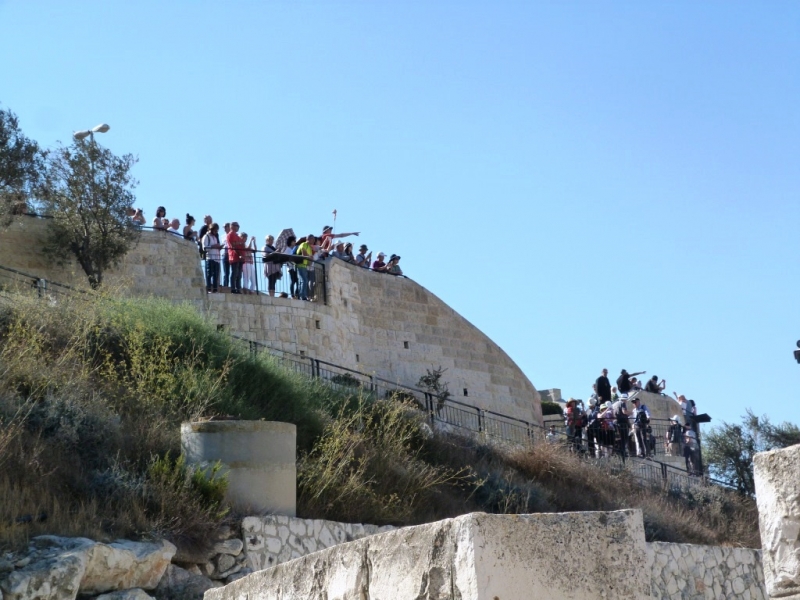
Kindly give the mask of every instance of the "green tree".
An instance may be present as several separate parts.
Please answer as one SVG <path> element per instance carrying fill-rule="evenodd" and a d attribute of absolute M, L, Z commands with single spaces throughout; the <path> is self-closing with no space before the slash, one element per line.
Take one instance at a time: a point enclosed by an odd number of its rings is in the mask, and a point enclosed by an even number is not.
<path fill-rule="evenodd" d="M 796 425 L 786 422 L 776 425 L 772 424 L 767 416 L 756 417 L 749 408 L 742 418 L 742 424 L 729 424 L 724 422 L 718 427 L 713 428 L 705 437 L 703 444 L 703 454 L 711 474 L 735 487 L 740 491 L 749 495 L 754 495 L 755 491 L 752 461 L 755 453 L 785 447 L 800 443 L 800 430 Z"/>
<path fill-rule="evenodd" d="M 28 138 L 22 133 L 17 116 L 9 110 L 0 110 L 0 214 L 7 215 L 22 211 L 33 189 L 39 180 L 43 164 L 43 154 L 36 142 Z"/>
<path fill-rule="evenodd" d="M 38 196 L 44 212 L 53 217 L 49 222 L 49 232 L 44 244 L 44 251 L 62 265 L 68 258 L 75 258 L 86 274 L 93 289 L 101 286 L 106 270 L 117 265 L 121 259 L 138 240 L 140 231 L 126 213 L 136 200 L 133 191 L 138 183 L 129 172 L 139 159 L 130 154 L 118 156 L 91 140 L 74 140 L 70 146 L 61 146 L 48 154 Z"/>

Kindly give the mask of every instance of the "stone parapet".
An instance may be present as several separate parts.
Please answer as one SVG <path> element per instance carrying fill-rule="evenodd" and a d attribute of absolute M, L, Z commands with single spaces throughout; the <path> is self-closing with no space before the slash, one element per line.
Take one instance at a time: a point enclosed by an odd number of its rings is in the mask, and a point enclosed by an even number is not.
<path fill-rule="evenodd" d="M 718 547 L 654 542 L 647 544 L 648 565 L 652 565 L 651 597 L 656 599 L 705 600 L 715 600 L 723 598 L 737 598 L 751 600 L 766 600 L 767 596 L 761 562 L 761 551 L 752 549 Z"/>

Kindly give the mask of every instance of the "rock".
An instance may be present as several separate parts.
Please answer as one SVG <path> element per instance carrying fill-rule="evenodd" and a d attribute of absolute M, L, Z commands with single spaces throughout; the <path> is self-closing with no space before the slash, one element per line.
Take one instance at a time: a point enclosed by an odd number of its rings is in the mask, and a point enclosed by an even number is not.
<path fill-rule="evenodd" d="M 223 541 L 233 537 L 236 535 L 230 526 L 226 525 L 220 525 L 217 529 L 214 535 L 216 541 Z"/>
<path fill-rule="evenodd" d="M 85 538 L 63 538 L 56 536 L 40 536 L 31 542 L 31 561 L 24 567 L 9 574 L 0 584 L 4 600 L 35 600 L 39 599 L 58 600 L 74 600 L 78 594 L 88 561 L 88 549 L 95 543 Z"/>
<path fill-rule="evenodd" d="M 221 573 L 227 571 L 233 567 L 236 563 L 235 557 L 226 554 L 222 554 L 217 557 L 216 562 L 217 571 Z"/>
<path fill-rule="evenodd" d="M 231 583 L 248 575 L 252 573 L 253 569 L 248 568 L 244 568 L 236 573 L 230 575 L 225 579 L 225 583 L 227 584 Z"/>
<path fill-rule="evenodd" d="M 0 574 L 7 572 L 14 571 L 14 564 L 10 560 L 6 559 L 0 559 Z"/>
<path fill-rule="evenodd" d="M 22 568 L 28 565 L 31 561 L 31 557 L 29 556 L 15 562 L 14 565 L 15 568 Z"/>
<path fill-rule="evenodd" d="M 170 564 L 167 568 L 165 573 L 154 592 L 155 596 L 161 600 L 173 599 L 176 600 L 202 600 L 205 592 L 210 589 L 216 587 L 210 579 L 201 575 L 195 575 L 175 565 Z"/>
<path fill-rule="evenodd" d="M 209 562 L 198 565 L 202 576 L 210 578 L 214 577 L 214 576 L 217 571 L 216 567 L 213 562 Z"/>
<path fill-rule="evenodd" d="M 98 596 L 93 600 L 154 600 L 152 596 L 148 595 L 145 591 L 139 588 L 117 591 Z"/>
<path fill-rule="evenodd" d="M 177 551 L 172 560 L 172 562 L 180 564 L 201 564 L 209 561 L 217 552 L 210 549 L 201 550 L 184 548 L 178 547 Z"/>
<path fill-rule="evenodd" d="M 149 590 L 155 589 L 176 551 L 176 546 L 165 540 L 158 542 L 133 542 L 125 540 L 119 540 L 110 544 L 97 543 L 89 549 L 89 559 L 80 588 L 81 593 L 94 594 L 111 591 L 138 588 Z"/>
<path fill-rule="evenodd" d="M 241 539 L 230 539 L 216 544 L 214 545 L 214 554 L 225 554 L 234 556 L 238 556 L 242 552 L 244 545 Z"/>
<path fill-rule="evenodd" d="M 186 566 L 182 568 L 184 568 L 190 573 L 197 575 L 203 575 L 203 574 L 197 564 Z"/>
<path fill-rule="evenodd" d="M 241 565 L 236 564 L 230 569 L 226 571 L 219 574 L 216 579 L 223 580 L 232 575 L 237 573 L 243 569 Z"/>
<path fill-rule="evenodd" d="M 175 547 L 167 541 L 148 543 L 120 541 L 109 544 L 97 543 L 84 538 L 64 538 L 56 536 L 40 536 L 32 540 L 28 555 L 15 564 L 23 565 L 0 583 L 5 600 L 32 600 L 41 598 L 74 599 L 78 593 L 91 594 L 135 588 L 154 589 L 175 552 Z"/>

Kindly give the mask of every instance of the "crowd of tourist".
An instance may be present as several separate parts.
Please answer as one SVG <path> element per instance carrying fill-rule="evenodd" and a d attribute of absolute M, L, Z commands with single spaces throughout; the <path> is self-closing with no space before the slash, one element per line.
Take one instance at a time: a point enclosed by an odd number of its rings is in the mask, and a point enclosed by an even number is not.
<path fill-rule="evenodd" d="M 380 251 L 372 261 L 372 253 L 366 244 L 361 244 L 355 254 L 352 243 L 345 243 L 342 238 L 359 236 L 361 232 L 334 233 L 332 226 L 326 225 L 320 235 L 310 234 L 298 239 L 290 228 L 283 230 L 277 239 L 272 235 L 266 235 L 264 246 L 259 251 L 255 236 L 240 231 L 239 222 L 224 223 L 221 229 L 209 214 L 205 216 L 199 231 L 195 230 L 196 219 L 187 212 L 182 229 L 180 219 L 167 217 L 165 207 L 159 205 L 152 223 L 152 229 L 170 233 L 196 243 L 205 262 L 206 293 L 219 293 L 222 288 L 228 288 L 232 294 L 256 293 L 258 288 L 256 269 L 259 262 L 263 267 L 263 276 L 267 283 L 267 294 L 276 296 L 277 283 L 284 275 L 284 264 L 290 280 L 288 290 L 278 295 L 306 301 L 315 300 L 316 282 L 314 263 L 331 257 L 373 271 L 397 276 L 404 275 L 400 266 L 401 255 L 393 254 L 388 257 Z M 145 226 L 147 222 L 142 209 L 130 208 L 127 214 L 136 225 Z"/>
<path fill-rule="evenodd" d="M 618 454 L 623 460 L 630 455 L 645 458 L 654 457 L 657 443 L 651 424 L 651 412 L 637 393 L 643 390 L 636 377 L 645 372 L 629 373 L 623 368 L 613 387 L 608 377 L 608 370 L 604 369 L 593 385 L 593 392 L 586 407 L 582 400 L 568 399 L 564 416 L 567 444 L 577 452 L 587 452 L 592 458 L 603 458 Z M 664 436 L 665 452 L 667 456 L 683 456 L 688 474 L 701 476 L 695 402 L 673 392 L 683 414 L 671 416 Z M 654 375 L 647 381 L 644 391 L 662 395 L 667 383 Z M 564 440 L 552 424 L 546 436 L 547 442 L 560 443 Z"/>

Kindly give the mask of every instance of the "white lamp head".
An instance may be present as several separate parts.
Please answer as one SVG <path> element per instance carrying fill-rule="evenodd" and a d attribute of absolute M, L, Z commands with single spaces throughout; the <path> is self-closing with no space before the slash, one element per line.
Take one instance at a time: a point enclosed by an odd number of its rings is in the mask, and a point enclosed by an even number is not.
<path fill-rule="evenodd" d="M 110 127 L 108 124 L 103 123 L 96 126 L 92 128 L 92 131 L 98 133 L 104 133 L 108 131 L 109 131 Z"/>
<path fill-rule="evenodd" d="M 88 130 L 81 130 L 83 131 L 78 131 L 73 134 L 73 137 L 78 140 L 82 140 L 91 135 L 91 132 Z"/>

